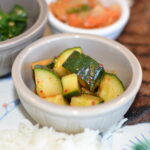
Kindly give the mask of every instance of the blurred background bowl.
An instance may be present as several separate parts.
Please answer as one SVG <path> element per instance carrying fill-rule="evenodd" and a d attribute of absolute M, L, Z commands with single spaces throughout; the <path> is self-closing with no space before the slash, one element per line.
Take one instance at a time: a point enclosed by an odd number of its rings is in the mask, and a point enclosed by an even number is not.
<path fill-rule="evenodd" d="M 49 9 L 48 19 L 50 27 L 51 27 L 53 33 L 60 33 L 64 32 L 77 33 L 92 34 L 105 37 L 111 39 L 115 39 L 121 34 L 129 19 L 130 15 L 130 10 L 129 5 L 126 0 L 116 0 L 116 2 L 120 5 L 121 9 L 121 15 L 119 19 L 111 25 L 107 26 L 102 28 L 88 29 L 77 28 L 66 24 L 62 22 L 54 16 L 51 10 Z M 46 0 L 48 4 L 56 0 Z"/>
<path fill-rule="evenodd" d="M 35 42 L 23 50 L 17 57 L 13 65 L 12 71 L 12 75 L 13 81 L 19 97 L 24 107 L 34 120 L 38 122 L 39 124 L 53 127 L 59 131 L 64 131 L 70 133 L 75 133 L 80 131 L 84 128 L 99 129 L 101 132 L 106 130 L 116 123 L 121 120 L 133 102 L 136 95 L 140 87 L 142 79 L 142 74 L 141 67 L 138 61 L 134 55 L 126 48 L 118 43 L 114 41 L 102 38 L 98 36 L 83 34 L 63 34 L 57 34 L 43 38 Z M 95 106 L 87 107 L 78 107 L 64 106 L 53 104 L 49 102 L 45 101 L 34 93 L 35 87 L 31 66 L 31 63 L 44 59 L 52 58 L 67 48 L 75 47 L 80 46 L 83 50 L 84 53 L 90 56 L 98 61 L 98 62 L 103 64 L 106 70 L 115 71 L 117 75 L 123 82 L 126 88 L 125 92 L 112 101 L 101 104 Z"/>
<path fill-rule="evenodd" d="M 28 14 L 28 23 L 27 28 L 23 33 L 18 36 L 8 40 L 4 41 L 0 41 L 0 76 L 3 76 L 9 73 L 10 73 L 12 65 L 13 62 L 16 56 L 19 52 L 21 50 L 28 45 L 34 41 L 42 36 L 44 29 L 45 25 L 47 22 L 48 9 L 47 6 L 46 2 L 43 0 L 0 0 L 0 7 L 6 12 L 7 12 L 16 4 L 18 4 L 22 6 L 27 10 Z"/>

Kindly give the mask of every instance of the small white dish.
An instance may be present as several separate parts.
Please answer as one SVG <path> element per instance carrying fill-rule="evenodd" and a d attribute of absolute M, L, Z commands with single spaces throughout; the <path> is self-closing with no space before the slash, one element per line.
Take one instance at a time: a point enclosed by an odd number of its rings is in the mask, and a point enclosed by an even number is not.
<path fill-rule="evenodd" d="M 126 0 L 116 0 L 116 2 L 120 5 L 121 9 L 121 13 L 122 11 L 120 18 L 114 23 L 112 25 L 101 28 L 91 29 L 83 29 L 74 27 L 66 24 L 57 19 L 49 9 L 48 18 L 49 24 L 51 28 L 53 33 L 61 33 L 66 32 L 73 33 L 77 33 L 92 34 L 105 37 L 111 39 L 115 39 L 121 34 L 129 19 L 130 15 L 130 10 L 129 5 Z M 48 5 L 55 0 L 46 0 Z"/>

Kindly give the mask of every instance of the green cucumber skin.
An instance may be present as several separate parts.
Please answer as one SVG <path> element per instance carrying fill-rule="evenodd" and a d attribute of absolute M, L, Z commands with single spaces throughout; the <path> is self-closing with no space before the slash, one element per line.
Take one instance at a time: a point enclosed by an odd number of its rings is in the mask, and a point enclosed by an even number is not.
<path fill-rule="evenodd" d="M 73 47 L 75 48 L 70 48 L 63 50 L 64 51 L 60 53 L 56 58 L 54 62 L 54 68 L 56 64 L 57 66 L 57 60 L 58 62 L 60 57 L 63 57 L 64 54 L 69 52 L 72 51 L 78 50 L 82 52 L 82 49 L 79 47 Z"/>
<path fill-rule="evenodd" d="M 99 104 L 103 104 L 104 102 L 104 100 L 103 99 L 100 103 L 99 101 Z"/>
<path fill-rule="evenodd" d="M 62 55 L 64 53 L 68 51 L 71 51 L 78 50 L 82 52 L 82 48 L 80 47 L 74 47 L 72 48 L 68 48 L 62 51 L 58 56 L 58 57 Z"/>
<path fill-rule="evenodd" d="M 123 83 L 120 79 L 116 74 L 112 73 L 105 72 L 103 75 L 103 76 L 106 75 L 112 76 L 112 77 L 116 78 L 121 85 L 124 91 L 126 89 Z"/>
<path fill-rule="evenodd" d="M 54 66 L 54 65 L 53 61 L 52 63 L 50 63 L 47 65 L 35 65 L 33 69 L 33 70 L 36 69 L 41 69 L 52 70 Z"/>
<path fill-rule="evenodd" d="M 68 99 L 74 96 L 79 96 L 81 94 L 80 91 L 72 91 L 72 92 L 65 94 L 63 94 L 64 98 Z"/>
<path fill-rule="evenodd" d="M 70 71 L 71 72 L 76 73 L 82 80 L 86 82 L 88 88 L 92 91 L 94 91 L 94 90 L 100 81 L 101 78 L 104 72 L 104 68 L 98 63 L 93 59 L 90 57 L 75 51 L 75 52 L 72 53 L 67 60 L 63 63 L 63 67 Z"/>
<path fill-rule="evenodd" d="M 82 53 L 82 49 L 79 47 L 73 47 L 75 48 L 70 48 L 66 49 L 57 56 L 54 61 L 54 69 L 53 67 L 55 73 L 56 72 L 59 76 L 63 76 L 68 74 L 68 72 L 62 65 L 67 58 L 75 51 L 80 51 L 78 52 Z"/>
<path fill-rule="evenodd" d="M 109 101 L 117 97 L 118 95 L 122 94 L 125 90 L 125 88 L 122 82 L 118 77 L 118 76 L 112 73 L 105 72 L 101 80 L 98 92 L 99 97 L 100 97 L 105 101 L 103 102 Z M 120 91 L 119 93 L 117 92 L 115 97 L 114 94 L 116 93 L 112 93 L 111 95 L 111 92 L 113 91 L 109 91 L 110 90 L 109 88 L 113 88 L 112 89 L 114 88 L 114 86 L 110 87 L 110 83 L 114 80 L 115 82 L 115 84 L 116 88 L 114 89 L 119 89 Z M 107 76 L 113 80 L 109 81 L 108 86 L 107 88 L 107 83 L 106 85 L 105 80 L 108 82 L 106 79 Z M 107 95 L 107 91 L 108 91 L 110 92 L 108 93 Z M 114 91 L 113 92 L 116 92 L 116 91 L 112 90 Z M 103 91 L 106 90 L 105 92 Z M 105 82 L 105 86 L 104 84 Z"/>
<path fill-rule="evenodd" d="M 49 69 L 53 69 L 54 67 L 54 62 L 49 63 L 48 65 L 46 65 Z"/>
<path fill-rule="evenodd" d="M 48 67 L 47 66 L 39 65 L 35 65 L 33 70 L 38 69 L 50 71 Z"/>

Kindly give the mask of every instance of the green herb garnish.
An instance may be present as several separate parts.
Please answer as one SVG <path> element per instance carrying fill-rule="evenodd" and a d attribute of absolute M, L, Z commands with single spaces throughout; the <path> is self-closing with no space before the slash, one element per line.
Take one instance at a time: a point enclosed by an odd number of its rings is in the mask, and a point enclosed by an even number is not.
<path fill-rule="evenodd" d="M 92 8 L 88 5 L 84 4 L 79 7 L 73 8 L 72 8 L 67 11 L 68 14 L 77 13 L 81 13 L 81 12 L 90 10 Z"/>
<path fill-rule="evenodd" d="M 14 37 L 20 34 L 26 29 L 27 25 L 28 16 L 27 12 L 23 7 L 19 5 L 15 5 L 11 10 L 11 11 L 7 13 L 2 10 L 1 8 L 0 11 L 0 41 L 3 41 Z"/>

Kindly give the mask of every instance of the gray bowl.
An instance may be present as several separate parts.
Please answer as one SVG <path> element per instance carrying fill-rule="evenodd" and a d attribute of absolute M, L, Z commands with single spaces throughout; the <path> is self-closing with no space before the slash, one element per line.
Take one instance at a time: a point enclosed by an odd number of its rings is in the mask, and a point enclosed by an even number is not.
<path fill-rule="evenodd" d="M 13 4 L 18 4 L 24 7 L 28 12 L 29 17 L 28 21 L 28 25 L 26 31 L 20 35 L 14 38 L 4 41 L 0 42 L 0 76 L 6 75 L 6 74 L 10 73 L 13 61 L 19 52 L 21 50 L 28 45 L 37 39 L 41 37 L 44 31 L 44 27 L 47 22 L 47 20 L 48 10 L 47 5 L 44 0 L 5 0 L 0 0 L 0 5 L 3 10 L 7 12 L 8 11 L 15 5 Z"/>

